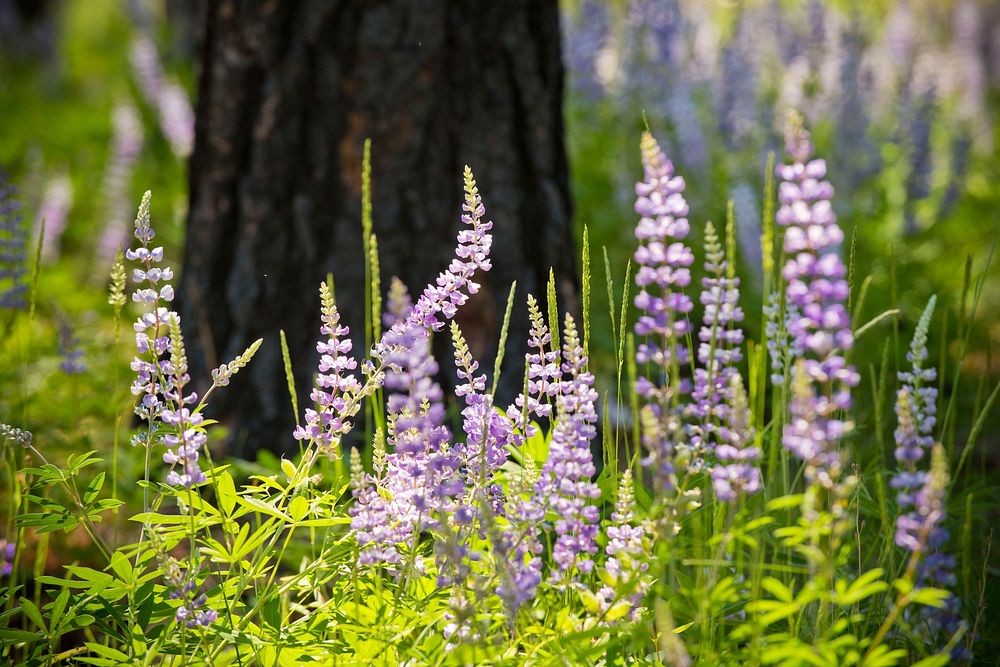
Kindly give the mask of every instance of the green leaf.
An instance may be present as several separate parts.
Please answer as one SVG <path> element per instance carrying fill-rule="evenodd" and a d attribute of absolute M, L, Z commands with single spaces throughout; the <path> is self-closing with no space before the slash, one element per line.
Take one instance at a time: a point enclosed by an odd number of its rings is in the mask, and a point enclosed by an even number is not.
<path fill-rule="evenodd" d="M 609 622 L 614 622 L 619 620 L 628 614 L 631 609 L 631 602 L 626 599 L 619 600 L 612 605 L 605 616 L 605 619 Z"/>
<path fill-rule="evenodd" d="M 226 516 L 231 516 L 236 504 L 237 493 L 233 479 L 231 475 L 228 471 L 224 471 L 218 475 L 217 484 L 218 502 Z"/>
<path fill-rule="evenodd" d="M 44 634 L 37 632 L 32 632 L 10 628 L 0 628 L 0 643 L 7 644 L 15 644 L 25 642 L 31 642 L 40 640 L 44 638 Z"/>
<path fill-rule="evenodd" d="M 35 626 L 40 629 L 43 633 L 47 631 L 47 627 L 39 610 L 33 602 L 26 598 L 21 597 L 20 600 L 22 610 Z"/>
<path fill-rule="evenodd" d="M 772 499 L 767 504 L 767 508 L 770 510 L 778 510 L 787 509 L 800 506 L 804 498 L 804 494 L 793 494 Z"/>
<path fill-rule="evenodd" d="M 296 474 L 296 467 L 290 460 L 282 458 L 280 464 L 281 469 L 290 482 L 294 479 Z"/>
<path fill-rule="evenodd" d="M 910 592 L 909 597 L 910 602 L 918 604 L 940 608 L 943 607 L 945 602 L 951 594 L 947 590 L 932 588 L 919 588 Z"/>
<path fill-rule="evenodd" d="M 289 503 L 288 511 L 294 521 L 298 522 L 306 516 L 309 511 L 310 505 L 308 500 L 304 496 L 296 495 Z"/>
<path fill-rule="evenodd" d="M 83 501 L 85 505 L 90 505 L 98 496 L 103 486 L 105 478 L 105 474 L 102 470 L 90 480 L 83 494 Z"/>
<path fill-rule="evenodd" d="M 59 626 L 63 616 L 63 613 L 69 600 L 70 592 L 68 588 L 63 588 L 60 593 L 52 604 L 49 614 L 51 626 L 55 628 Z M 73 620 L 72 612 L 67 620 Z"/>
<path fill-rule="evenodd" d="M 864 573 L 854 580 L 846 590 L 840 597 L 839 603 L 846 606 L 855 604 L 871 596 L 888 590 L 889 586 L 887 582 L 878 580 L 885 572 L 880 568 L 875 568 Z"/>
<path fill-rule="evenodd" d="M 793 592 L 783 583 L 774 577 L 767 576 L 761 579 L 761 587 L 782 602 L 792 602 L 794 598 Z"/>
<path fill-rule="evenodd" d="M 584 588 L 579 588 L 577 591 L 579 597 L 585 609 L 592 614 L 598 614 L 600 610 L 600 602 L 594 593 L 588 589 Z"/>
<path fill-rule="evenodd" d="M 289 516 L 272 505 L 256 498 L 238 496 L 237 503 L 253 511 L 262 513 L 292 523 L 293 519 Z"/>

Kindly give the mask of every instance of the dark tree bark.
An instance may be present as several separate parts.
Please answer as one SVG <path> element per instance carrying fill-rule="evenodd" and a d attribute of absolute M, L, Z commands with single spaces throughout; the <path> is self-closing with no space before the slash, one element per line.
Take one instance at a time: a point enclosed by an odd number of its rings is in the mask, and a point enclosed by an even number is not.
<path fill-rule="evenodd" d="M 524 300 L 529 291 L 542 299 L 549 267 L 554 266 L 563 304 L 572 307 L 575 283 L 567 166 L 563 140 L 562 77 L 557 0 L 368 0 L 309 2 L 226 0 L 203 5 L 202 68 L 197 107 L 196 143 L 190 170 L 191 201 L 180 303 L 188 332 L 193 377 L 206 377 L 208 369 L 234 357 L 259 336 L 266 340 L 252 364 L 214 403 L 213 416 L 222 416 L 234 429 L 234 454 L 247 455 L 261 447 L 276 451 L 291 451 L 292 414 L 284 382 L 278 332 L 283 327 L 288 337 L 299 396 L 306 403 L 317 359 L 318 285 L 328 271 L 334 274 L 339 307 L 360 352 L 363 326 L 363 272 L 360 212 L 361 155 L 364 138 L 372 137 L 374 222 L 380 250 L 383 286 L 393 274 L 402 277 L 415 295 L 449 263 L 459 225 L 462 165 L 472 165 L 494 230 L 493 271 L 482 277 L 483 291 L 462 310 L 459 319 L 484 370 L 491 369 L 509 284 L 516 279 L 518 287 L 499 399 L 508 400 L 521 382 L 527 323 Z M 442 368 L 451 369 L 450 345 L 442 334 L 435 342 Z"/>

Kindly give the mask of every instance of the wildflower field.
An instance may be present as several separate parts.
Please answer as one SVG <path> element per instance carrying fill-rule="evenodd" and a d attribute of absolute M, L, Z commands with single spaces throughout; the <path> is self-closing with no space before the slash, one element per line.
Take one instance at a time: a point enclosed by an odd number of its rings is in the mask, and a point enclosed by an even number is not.
<path fill-rule="evenodd" d="M 338 288 L 336 271 L 316 279 L 313 355 L 295 358 L 285 335 L 248 341 L 205 378 L 192 377 L 189 349 L 201 323 L 181 319 L 175 296 L 186 203 L 184 161 L 196 146 L 189 63 L 161 59 L 168 26 L 152 31 L 109 1 L 100 13 L 69 1 L 59 15 L 60 70 L 12 58 L 0 68 L 4 124 L 55 127 L 0 139 L 0 320 L 0 663 L 16 665 L 915 665 L 1000 664 L 1000 595 L 993 529 L 1000 515 L 1000 386 L 991 346 L 999 337 L 1000 279 L 993 254 L 1000 218 L 998 90 L 983 82 L 979 98 L 946 87 L 947 67 L 880 72 L 881 83 L 866 92 L 851 83 L 909 34 L 909 53 L 962 53 L 961 29 L 993 15 L 976 2 L 948 3 L 954 35 L 932 39 L 934 11 L 901 3 L 849 12 L 827 2 L 801 7 L 637 1 L 563 3 L 562 15 L 569 86 L 565 109 L 577 218 L 573 243 L 578 298 L 560 298 L 555 273 L 539 293 L 495 282 L 498 235 L 522 232 L 491 221 L 491 194 L 476 163 L 453 175 L 461 185 L 452 255 L 431 284 L 409 286 L 380 268 L 379 200 L 371 195 L 379 145 L 364 141 L 358 248 L 369 287 L 361 295 Z M 267 353 L 281 359 L 287 381 L 271 387 L 295 418 L 279 455 L 262 449 L 253 461 L 232 456 L 216 405 Z M 507 293 L 506 311 L 490 332 L 493 363 L 483 362 L 460 322 L 485 286 Z M 515 312 L 528 313 L 527 349 L 509 401 L 498 390 Z M 787 27 L 772 59 L 746 55 L 771 19 Z M 314 379 L 308 396 L 296 390 L 295 368 L 308 367 Z M 360 322 L 341 316 L 347 302 L 362 303 Z M 714 57 L 702 52 L 706 30 L 718 40 Z M 89 78 L 100 71 L 110 94 Z M 793 45 L 804 24 L 807 44 Z"/>

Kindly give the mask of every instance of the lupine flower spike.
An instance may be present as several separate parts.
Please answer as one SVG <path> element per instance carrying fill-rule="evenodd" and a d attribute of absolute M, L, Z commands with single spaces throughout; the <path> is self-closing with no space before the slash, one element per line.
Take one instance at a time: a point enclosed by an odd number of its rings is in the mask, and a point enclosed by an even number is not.
<path fill-rule="evenodd" d="M 718 463 L 711 470 L 711 477 L 715 494 L 718 499 L 725 502 L 735 502 L 741 494 L 751 495 L 761 489 L 761 473 L 757 463 L 761 454 L 760 450 L 751 444 L 753 439 L 753 429 L 750 425 L 751 416 L 748 400 L 741 375 L 737 372 L 732 374 L 729 381 L 727 415 L 726 425 L 718 431 L 720 439 L 715 451 Z"/>
<path fill-rule="evenodd" d="M 469 228 L 459 231 L 456 257 L 433 285 L 428 285 L 414 305 L 400 282 L 390 287 L 390 312 L 384 321 L 389 328 L 371 350 L 379 366 L 367 365 L 369 380 L 355 391 L 354 398 L 330 407 L 357 411 L 363 393 L 370 392 L 384 380 L 389 388 L 398 391 L 389 397 L 390 439 L 395 451 L 386 457 L 387 474 L 375 478 L 365 475 L 355 486 L 356 505 L 352 510 L 352 527 L 363 549 L 358 561 L 365 564 L 402 562 L 398 546 L 409 542 L 422 525 L 433 525 L 439 516 L 447 514 L 465 485 L 457 471 L 465 464 L 458 448 L 449 446 L 450 432 L 444 427 L 440 388 L 431 378 L 438 368 L 430 353 L 429 332 L 440 330 L 479 287 L 472 279 L 477 270 L 489 271 L 492 223 L 484 220 L 485 211 L 471 169 L 466 165 L 464 177 L 465 196 L 462 221 Z M 296 438 L 315 437 L 313 433 L 296 430 Z M 477 393 L 485 388 L 484 382 L 472 382 Z M 336 423 L 341 436 L 351 427 Z"/>
<path fill-rule="evenodd" d="M 27 304 L 26 298 L 27 286 L 24 281 L 27 270 L 26 256 L 27 232 L 22 218 L 20 204 L 16 197 L 16 189 L 8 182 L 5 174 L 0 171 L 0 309 L 17 310 L 24 309 Z"/>
<path fill-rule="evenodd" d="M 833 188 L 826 179 L 826 161 L 813 158 L 814 148 L 800 116 L 792 114 L 789 119 L 786 137 L 786 150 L 792 162 L 778 166 L 780 207 L 776 215 L 776 222 L 785 227 L 784 250 L 789 259 L 782 272 L 786 282 L 786 301 L 797 309 L 797 317 L 788 321 L 788 329 L 796 347 L 803 354 L 793 369 L 793 395 L 790 402 L 791 418 L 783 433 L 783 445 L 804 462 L 806 480 L 829 487 L 834 483 L 841 469 L 840 441 L 852 426 L 840 414 L 851 407 L 851 389 L 860 381 L 857 372 L 846 363 L 844 353 L 854 345 L 850 319 L 845 306 L 848 290 L 845 267 L 838 251 L 844 235 L 837 224 L 831 203 Z"/>
<path fill-rule="evenodd" d="M 685 338 L 692 330 L 688 316 L 694 306 L 684 291 L 691 282 L 690 266 L 695 261 L 691 250 L 683 241 L 691 230 L 687 218 L 688 206 L 683 194 L 685 183 L 683 177 L 674 174 L 673 166 L 650 133 L 644 132 L 640 145 L 645 178 L 634 186 L 636 194 L 635 212 L 641 216 L 634 232 L 639 244 L 634 257 L 639 267 L 635 279 L 639 291 L 633 302 L 640 312 L 634 331 L 640 342 L 636 350 L 636 363 L 652 375 L 637 377 L 635 391 L 646 404 L 641 415 L 642 437 L 648 455 L 644 462 L 652 471 L 658 488 L 672 488 L 675 475 L 675 454 L 678 446 L 685 446 L 680 420 L 684 413 L 679 398 L 689 391 L 689 381 L 682 377 L 682 368 L 690 363 L 690 352 Z"/>
<path fill-rule="evenodd" d="M 647 530 L 636 522 L 634 488 L 631 469 L 627 469 L 621 474 L 615 508 L 611 515 L 611 524 L 607 529 L 607 544 L 605 551 L 608 557 L 600 577 L 604 584 L 597 594 L 601 612 L 608 621 L 613 622 L 628 614 L 636 621 L 644 611 L 640 605 L 651 582 L 651 577 L 645 574 L 649 566 L 646 556 L 649 548 Z"/>
<path fill-rule="evenodd" d="M 927 339 L 936 299 L 932 296 L 918 321 L 907 357 L 912 368 L 897 375 L 901 383 L 895 407 L 897 419 L 895 456 L 899 470 L 892 479 L 891 486 L 897 490 L 897 503 L 901 513 L 897 519 L 896 544 L 907 551 L 919 553 L 918 585 L 946 589 L 955 586 L 955 558 L 942 550 L 949 536 L 944 524 L 945 512 L 943 491 L 947 485 L 947 462 L 941 446 L 935 443 L 937 389 L 934 384 L 938 374 L 933 366 L 924 367 L 928 358 Z M 922 609 L 921 617 L 931 643 L 945 641 L 960 627 L 959 598 L 950 592 L 941 607 Z M 933 453 L 930 469 L 921 469 L 920 463 L 929 451 Z M 959 646 L 951 657 L 957 661 L 968 657 Z"/>
<path fill-rule="evenodd" d="M 542 470 L 535 492 L 556 515 L 555 531 L 557 536 L 553 549 L 553 559 L 562 574 L 572 574 L 575 569 L 584 574 L 589 573 L 593 567 L 592 555 L 596 552 L 598 509 L 592 502 L 601 495 L 599 489 L 591 480 L 596 471 L 589 445 L 596 433 L 597 414 L 595 408 L 597 394 L 592 387 L 595 378 L 586 369 L 587 359 L 583 352 L 572 315 L 567 314 L 565 321 L 562 370 L 564 374 L 556 405 L 557 416 L 548 458 Z"/>
<path fill-rule="evenodd" d="M 703 278 L 700 299 L 704 309 L 703 324 L 698 333 L 698 366 L 694 371 L 694 382 L 690 412 L 699 420 L 692 426 L 690 441 L 696 463 L 703 457 L 712 453 L 721 440 L 725 438 L 730 412 L 732 378 L 737 372 L 736 366 L 742 359 L 741 346 L 743 342 L 743 334 L 739 324 L 743 319 L 743 312 L 739 305 L 739 279 L 727 277 L 727 260 L 713 225 L 708 222 L 705 233 L 706 269 L 707 277 Z"/>

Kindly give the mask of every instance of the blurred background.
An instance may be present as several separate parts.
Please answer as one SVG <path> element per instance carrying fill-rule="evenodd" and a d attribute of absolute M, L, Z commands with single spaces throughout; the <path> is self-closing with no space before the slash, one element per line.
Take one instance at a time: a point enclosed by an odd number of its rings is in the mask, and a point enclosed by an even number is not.
<path fill-rule="evenodd" d="M 755 1 L 627 0 L 515 3 L 525 20 L 511 27 L 486 11 L 467 42 L 446 39 L 441 47 L 481 55 L 488 71 L 495 42 L 503 44 L 517 81 L 536 80 L 543 96 L 523 95 L 496 138 L 489 136 L 490 109 L 503 109 L 503 84 L 494 79 L 461 81 L 473 103 L 450 90 L 434 103 L 461 109 L 421 145 L 445 141 L 454 148 L 445 165 L 450 185 L 422 232 L 419 210 L 430 189 L 396 192 L 395 151 L 410 136 L 408 98 L 371 101 L 360 114 L 345 113 L 330 149 L 337 169 L 313 168 L 304 177 L 314 188 L 253 213 L 262 177 L 232 196 L 242 207 L 227 227 L 210 216 L 211 165 L 225 164 L 226 99 L 208 76 L 254 55 L 254 45 L 269 54 L 305 41 L 309 69 L 332 77 L 344 99 L 304 98 L 296 107 L 279 96 L 272 125 L 303 135 L 303 162 L 322 164 L 309 124 L 323 122 L 315 104 L 347 105 L 364 96 L 366 77 L 344 78 L 342 58 L 323 50 L 323 31 L 350 20 L 369 61 L 391 50 L 379 41 L 393 25 L 390 3 L 364 2 L 311 24 L 310 15 L 282 13 L 299 3 L 262 3 L 274 16 L 214 2 L 214 18 L 204 4 L 153 0 L 0 0 L 0 167 L 5 172 L 0 199 L 0 420 L 27 424 L 58 460 L 61 452 L 110 448 L 117 418 L 127 428 L 129 411 L 114 400 L 116 382 L 127 382 L 130 328 L 115 332 L 107 299 L 107 277 L 115 250 L 127 242 L 141 192 L 153 190 L 153 222 L 174 266 L 206 261 L 185 239 L 186 227 L 224 249 L 222 271 L 249 260 L 278 261 L 240 247 L 258 229 L 240 221 L 292 213 L 262 239 L 284 238 L 286 272 L 298 271 L 294 238 L 279 235 L 323 214 L 326 200 L 313 196 L 335 181 L 346 193 L 340 216 L 360 228 L 359 191 L 362 141 L 374 135 L 375 229 L 393 272 L 413 262 L 408 239 L 426 232 L 447 258 L 457 225 L 461 164 L 467 159 L 481 170 L 483 198 L 515 250 L 543 244 L 546 253 L 525 253 L 526 273 L 500 266 L 498 272 L 541 296 L 548 265 L 556 263 L 561 303 L 578 310 L 580 246 L 585 225 L 589 231 L 593 275 L 592 352 L 606 386 L 613 386 L 616 338 L 610 311 L 619 311 L 626 264 L 633 250 L 633 186 L 641 174 L 637 138 L 647 122 L 686 179 L 695 238 L 707 219 L 721 223 L 732 200 L 749 338 L 760 338 L 762 294 L 760 234 L 768 153 L 778 151 L 785 109 L 801 109 L 829 169 L 852 272 L 858 323 L 897 308 L 854 352 L 865 388 L 857 444 L 861 451 L 892 438 L 891 398 L 879 389 L 902 363 L 915 320 L 932 293 L 939 297 L 932 341 L 947 397 L 956 396 L 949 443 L 958 452 L 1000 375 L 1000 266 L 989 262 L 1000 224 L 1000 3 L 983 0 Z M 325 269 L 304 275 L 285 299 L 304 319 L 263 323 L 267 301 L 257 301 L 229 314 L 232 339 L 207 346 L 195 308 L 187 319 L 192 346 L 202 345 L 203 366 L 265 335 L 261 372 L 235 381 L 232 394 L 259 414 L 278 409 L 282 414 L 253 428 L 278 433 L 291 420 L 274 337 L 279 325 L 289 332 L 299 384 L 309 385 L 318 309 L 315 288 Z M 969 482 L 987 525 L 996 510 L 995 472 L 1000 458 L 1000 422 L 986 416 L 971 463 L 979 475 Z M 494 304 L 505 302 L 509 282 L 489 276 L 484 304 L 466 324 L 478 353 L 490 368 L 498 321 Z M 254 442 L 234 417 L 215 446 L 248 459 L 244 466 L 270 465 L 292 440 Z M 14 315 L 27 309 L 33 252 L 41 219 L 46 219 L 34 321 Z M 509 36 L 520 26 L 533 41 L 536 71 L 522 72 L 513 56 L 525 44 Z M 270 292 L 238 272 L 222 285 L 201 285 L 210 294 L 239 294 L 242 279 L 264 300 Z M 506 179 L 497 167 L 508 143 L 518 143 L 517 178 Z M 340 303 L 361 303 L 360 279 L 337 282 Z M 385 70 L 367 70 L 374 88 L 413 57 L 407 51 Z M 356 272 L 334 253 L 316 260 L 339 276 Z M 408 278 L 419 286 L 443 266 L 436 258 Z M 397 171 L 418 172 L 435 158 L 420 151 Z M 123 479 L 140 477 L 141 456 L 121 459 Z M 350 255 L 360 258 L 360 231 L 339 238 Z M 243 88 L 289 80 L 265 74 L 237 82 Z M 268 106 L 239 99 L 231 113 L 257 113 Z M 451 136 L 475 118 L 477 137 Z M 357 310 L 347 318 L 358 338 L 364 330 Z M 404 86 L 438 70 L 428 69 L 391 85 Z M 605 251 L 616 304 L 608 303 Z M 446 16 L 456 35 L 464 33 L 460 17 Z M 246 127 L 244 141 L 255 141 L 260 124 Z M 530 115 L 542 104 L 553 113 L 541 120 Z M 529 237 L 535 227 L 547 229 L 543 240 Z M 278 35 L 273 44 L 263 37 L 272 26 Z M 380 125 L 381 108 L 396 120 Z M 221 404 L 220 418 L 240 405 Z M 530 207 L 512 204 L 545 195 Z M 217 97 L 199 103 L 198 89 Z M 490 33 L 488 19 L 504 28 Z"/>

